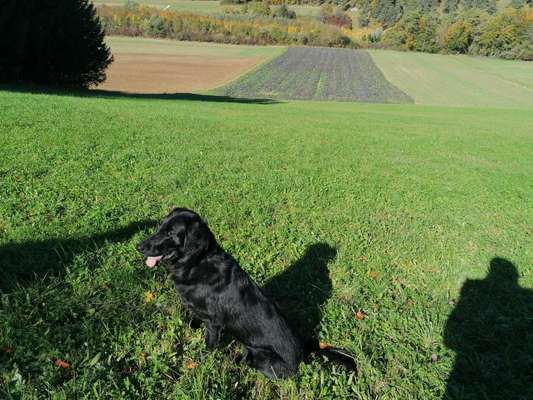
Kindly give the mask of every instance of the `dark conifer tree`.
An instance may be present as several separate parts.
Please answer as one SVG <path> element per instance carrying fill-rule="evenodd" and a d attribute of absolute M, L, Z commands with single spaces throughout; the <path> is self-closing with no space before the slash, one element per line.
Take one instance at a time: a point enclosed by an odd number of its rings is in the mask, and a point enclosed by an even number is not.
<path fill-rule="evenodd" d="M 11 83 L 34 83 L 70 87 L 88 87 L 105 81 L 105 69 L 112 61 L 112 56 L 108 47 L 104 41 L 104 33 L 98 19 L 94 6 L 87 0 L 1 0 L 0 5 L 0 81 Z"/>

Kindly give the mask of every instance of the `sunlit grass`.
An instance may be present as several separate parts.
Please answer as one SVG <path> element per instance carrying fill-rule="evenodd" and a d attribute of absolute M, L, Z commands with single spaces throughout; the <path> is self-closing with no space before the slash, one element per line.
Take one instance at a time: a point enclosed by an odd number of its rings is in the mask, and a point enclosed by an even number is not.
<path fill-rule="evenodd" d="M 491 259 L 498 255 L 515 263 L 520 274 L 520 285 L 533 288 L 533 206 L 533 136 L 533 114 L 528 111 L 340 103 L 290 102 L 275 104 L 244 104 L 204 101 L 38 95 L 0 91 L 0 261 L 2 265 L 0 319 L 0 392 L 3 398 L 53 397 L 59 398 L 344 399 L 441 399 L 455 354 L 443 344 L 443 330 L 464 279 L 484 277 Z M 202 330 L 192 329 L 163 270 L 147 270 L 134 245 L 152 229 L 144 221 L 161 218 L 172 204 L 189 207 L 204 215 L 222 245 L 235 256 L 252 277 L 262 284 L 300 260 L 310 246 L 323 242 L 336 249 L 336 257 L 329 262 L 332 295 L 322 306 L 322 318 L 318 333 L 321 340 L 347 348 L 356 355 L 360 369 L 355 376 L 320 360 L 302 366 L 298 378 L 274 382 L 232 362 L 239 348 L 232 345 L 214 353 L 205 349 Z M 71 369 L 61 369 L 51 361 L 54 357 L 69 362 Z M 353 315 L 361 309 L 367 316 L 361 321 Z M 303 298 L 308 294 L 299 292 L 290 295 Z"/>

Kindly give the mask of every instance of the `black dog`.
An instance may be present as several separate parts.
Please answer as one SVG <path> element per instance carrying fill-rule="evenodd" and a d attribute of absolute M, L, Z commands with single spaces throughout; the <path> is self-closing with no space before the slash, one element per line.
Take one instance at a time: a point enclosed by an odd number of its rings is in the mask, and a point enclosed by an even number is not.
<path fill-rule="evenodd" d="M 207 347 L 213 349 L 220 345 L 222 332 L 229 334 L 245 345 L 241 361 L 263 373 L 270 378 L 281 378 L 293 375 L 297 372 L 300 362 L 304 361 L 311 352 L 318 352 L 351 368 L 355 368 L 354 358 L 341 349 L 333 348 L 320 349 L 317 341 L 306 342 L 296 335 L 273 302 L 265 296 L 261 290 L 232 257 L 221 248 L 207 225 L 195 212 L 182 208 L 175 208 L 163 221 L 156 233 L 139 244 L 138 249 L 147 257 L 146 264 L 152 268 L 159 262 L 165 262 L 169 269 L 171 277 L 185 307 L 189 309 L 195 317 L 204 322 L 206 327 L 205 339 Z"/>

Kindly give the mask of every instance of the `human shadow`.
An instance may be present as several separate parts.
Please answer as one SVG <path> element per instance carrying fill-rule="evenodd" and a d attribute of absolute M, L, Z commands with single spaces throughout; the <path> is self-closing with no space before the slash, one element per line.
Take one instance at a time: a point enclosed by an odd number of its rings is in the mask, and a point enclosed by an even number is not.
<path fill-rule="evenodd" d="M 308 247 L 304 255 L 285 270 L 268 281 L 263 288 L 264 293 L 275 301 L 283 314 L 301 337 L 305 339 L 316 339 L 322 315 L 322 308 L 331 295 L 332 285 L 329 275 L 328 265 L 336 256 L 336 249 L 325 243 L 317 243 Z"/>
<path fill-rule="evenodd" d="M 445 399 L 455 400 L 486 399 L 533 399 L 533 290 L 522 288 L 518 285 L 518 273 L 516 267 L 509 261 L 502 258 L 493 258 L 490 263 L 489 274 L 483 280 L 467 280 L 462 288 L 458 302 L 447 322 L 444 334 L 444 341 L 447 346 L 456 352 L 455 364 L 447 382 Z"/>
<path fill-rule="evenodd" d="M 117 99 L 125 98 L 138 99 L 175 100 L 182 100 L 208 102 L 217 102 L 247 104 L 257 104 L 262 105 L 279 104 L 280 101 L 262 98 L 241 98 L 221 95 L 209 94 L 181 93 L 135 93 L 97 89 L 68 89 L 44 86 L 36 85 L 0 85 L 0 90 L 24 93 L 53 95 L 79 97 Z"/>
<path fill-rule="evenodd" d="M 104 244 L 123 241 L 127 239 L 137 232 L 155 226 L 156 221 L 141 220 L 117 229 L 92 235 L 69 238 L 62 238 L 9 243 L 0 245 L 0 292 L 8 293 L 18 285 L 25 285 L 35 280 L 47 276 L 60 274 L 72 261 L 76 255 L 89 251 L 93 251 Z"/>

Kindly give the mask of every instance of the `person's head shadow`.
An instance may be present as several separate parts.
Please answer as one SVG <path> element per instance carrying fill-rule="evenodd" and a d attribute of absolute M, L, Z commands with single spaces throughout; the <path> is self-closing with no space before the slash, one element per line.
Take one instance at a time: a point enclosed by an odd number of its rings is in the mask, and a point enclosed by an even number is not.
<path fill-rule="evenodd" d="M 93 251 L 106 243 L 120 242 L 126 240 L 139 231 L 155 226 L 156 222 L 149 220 L 141 220 L 116 229 L 91 235 L 65 238 L 56 238 L 45 240 L 32 240 L 21 242 L 12 242 L 0 245 L 0 292 L 8 293 L 18 285 L 25 285 L 30 284 L 36 279 L 41 279 L 46 276 L 53 276 L 61 273 L 72 261 L 75 256 L 88 251 Z"/>
<path fill-rule="evenodd" d="M 296 261 L 285 270 L 268 281 L 263 287 L 266 294 L 275 301 L 281 310 L 301 337 L 308 339 L 315 338 L 320 324 L 323 306 L 331 295 L 332 285 L 329 275 L 328 265 L 336 256 L 336 249 L 325 243 L 317 243 L 308 247 L 302 257 Z"/>
<path fill-rule="evenodd" d="M 455 364 L 448 378 L 445 399 L 533 399 L 533 290 L 520 287 L 518 283 L 519 274 L 515 265 L 509 261 L 502 258 L 493 258 L 490 263 L 489 271 L 484 280 L 468 280 L 464 283 L 457 303 L 446 324 L 444 335 L 444 344 L 456 352 Z"/>

